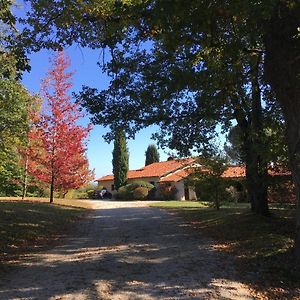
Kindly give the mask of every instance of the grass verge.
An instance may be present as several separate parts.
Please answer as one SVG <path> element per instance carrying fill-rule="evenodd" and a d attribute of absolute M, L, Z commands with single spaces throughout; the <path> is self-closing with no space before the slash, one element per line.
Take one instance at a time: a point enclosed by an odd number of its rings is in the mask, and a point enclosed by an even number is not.
<path fill-rule="evenodd" d="M 10 258 L 31 250 L 40 246 L 46 245 L 64 234 L 77 219 L 80 218 L 85 210 L 83 208 L 52 205 L 44 203 L 39 203 L 15 201 L 0 201 L 0 261 L 4 262 L 9 260 Z"/>
<path fill-rule="evenodd" d="M 229 207 L 221 208 L 219 212 L 211 208 L 204 207 L 196 202 L 194 206 L 190 203 L 187 205 L 175 202 L 155 203 L 150 206 L 172 209 L 175 213 L 180 215 L 197 230 L 212 238 L 216 241 L 216 248 L 234 255 L 236 262 L 237 269 L 242 280 L 258 292 L 258 298 L 263 299 L 298 299 L 300 292 L 299 286 L 300 280 L 300 272 L 296 268 L 292 253 L 293 241 L 295 230 L 295 217 L 296 213 L 294 209 L 271 209 L 271 217 L 264 217 L 253 214 L 249 209 L 241 207 Z"/>
<path fill-rule="evenodd" d="M 86 209 L 92 208 L 92 207 L 89 201 L 76 199 L 59 199 L 55 198 L 53 204 L 82 208 L 88 208 Z M 11 201 L 28 202 L 37 203 L 35 202 L 42 203 L 48 203 L 49 205 L 49 198 L 32 197 L 28 197 L 24 199 L 24 200 L 19 197 L 0 197 L 0 201 Z"/>

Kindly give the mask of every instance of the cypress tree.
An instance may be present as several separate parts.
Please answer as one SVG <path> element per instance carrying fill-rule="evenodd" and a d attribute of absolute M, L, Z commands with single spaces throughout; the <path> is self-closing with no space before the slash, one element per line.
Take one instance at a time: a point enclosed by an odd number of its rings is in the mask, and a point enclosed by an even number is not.
<path fill-rule="evenodd" d="M 125 133 L 123 129 L 117 129 L 115 133 L 114 147 L 113 152 L 113 157 L 112 162 L 113 166 L 114 182 L 115 187 L 117 190 L 122 186 L 126 184 L 127 180 L 128 167 L 129 159 L 129 155 L 127 147 L 126 138 Z"/>
<path fill-rule="evenodd" d="M 160 156 L 158 152 L 157 148 L 154 144 L 150 144 L 152 145 L 149 145 L 145 153 L 146 156 L 145 165 L 146 166 L 155 162 L 159 162 L 160 160 Z"/>

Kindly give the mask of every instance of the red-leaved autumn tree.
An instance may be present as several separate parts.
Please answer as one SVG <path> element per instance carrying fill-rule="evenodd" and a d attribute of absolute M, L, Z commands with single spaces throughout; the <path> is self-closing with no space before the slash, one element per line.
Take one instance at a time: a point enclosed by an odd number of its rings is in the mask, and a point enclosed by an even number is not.
<path fill-rule="evenodd" d="M 69 92 L 72 86 L 71 79 L 72 73 L 66 71 L 70 64 L 69 58 L 65 56 L 63 51 L 59 51 L 54 57 L 52 61 L 52 67 L 49 71 L 46 78 L 42 82 L 42 96 L 44 100 L 43 108 L 39 116 L 36 116 L 28 135 L 29 143 L 29 147 L 28 152 L 29 156 L 28 173 L 39 180 L 50 185 L 50 203 L 53 202 L 54 191 L 64 194 L 70 189 L 75 189 L 80 187 L 93 179 L 93 172 L 89 171 L 86 155 L 86 139 L 91 128 L 89 125 L 86 129 L 76 123 L 82 116 L 78 104 L 72 102 Z"/>

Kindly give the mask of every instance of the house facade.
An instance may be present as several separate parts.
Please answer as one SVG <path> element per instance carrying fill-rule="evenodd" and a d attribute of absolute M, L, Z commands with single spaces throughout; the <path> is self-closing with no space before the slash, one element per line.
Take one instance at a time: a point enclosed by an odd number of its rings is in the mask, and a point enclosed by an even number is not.
<path fill-rule="evenodd" d="M 194 188 L 188 185 L 187 178 L 196 170 L 205 170 L 205 168 L 197 163 L 192 157 L 187 159 L 174 159 L 162 162 L 157 162 L 136 170 L 130 170 L 128 173 L 128 183 L 130 183 L 141 180 L 146 181 L 157 187 L 161 184 L 164 184 L 176 188 L 177 192 L 175 196 L 175 200 L 198 200 Z M 221 177 L 225 179 L 242 180 L 246 177 L 246 167 L 242 165 L 240 166 L 229 166 L 223 173 Z M 291 172 L 287 169 L 275 167 L 270 167 L 267 174 L 272 178 L 277 180 L 281 178 L 283 182 L 291 182 Z M 110 193 L 114 194 L 115 190 L 114 185 L 114 179 L 113 175 L 108 175 L 97 179 L 98 185 L 106 188 Z M 287 194 L 291 193 L 288 189 Z"/>
<path fill-rule="evenodd" d="M 149 182 L 150 183 L 157 187 L 161 184 L 172 186 L 176 188 L 177 192 L 175 196 L 175 200 L 196 200 L 196 194 L 193 188 L 187 184 L 186 179 L 191 173 L 192 168 L 195 166 L 195 160 L 191 158 L 186 159 L 173 159 L 161 162 L 153 163 L 144 167 L 140 169 L 128 171 L 128 178 L 127 182 L 130 183 L 140 180 Z M 96 180 L 99 186 L 105 187 L 110 193 L 114 194 L 115 190 L 114 185 L 114 179 L 113 175 L 106 175 Z"/>

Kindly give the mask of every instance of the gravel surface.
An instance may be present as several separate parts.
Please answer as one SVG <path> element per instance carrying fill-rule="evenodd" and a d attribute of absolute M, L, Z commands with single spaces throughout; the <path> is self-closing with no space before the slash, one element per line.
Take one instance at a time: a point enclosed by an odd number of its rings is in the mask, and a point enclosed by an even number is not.
<path fill-rule="evenodd" d="M 0 279 L 0 299 L 111 299 L 247 299 L 253 299 L 248 288 L 239 281 L 233 266 L 233 258 L 216 250 L 213 241 L 202 236 L 184 223 L 182 219 L 165 210 L 147 207 L 147 202 L 135 202 L 91 201 L 95 210 L 84 220 L 79 223 L 77 228 L 72 235 L 61 240 L 58 246 L 52 249 L 25 255 L 12 265 L 6 275 Z"/>

